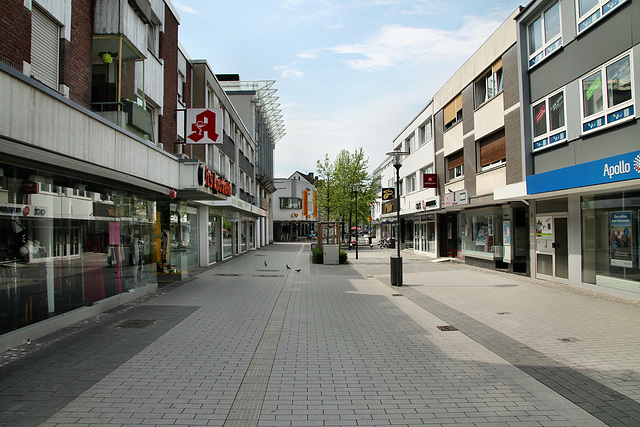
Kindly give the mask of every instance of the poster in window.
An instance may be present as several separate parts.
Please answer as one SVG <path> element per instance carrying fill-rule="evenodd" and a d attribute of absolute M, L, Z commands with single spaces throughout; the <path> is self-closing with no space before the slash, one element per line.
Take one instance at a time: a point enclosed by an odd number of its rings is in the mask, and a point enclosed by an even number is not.
<path fill-rule="evenodd" d="M 611 212 L 610 217 L 610 265 L 624 267 L 633 267 L 632 250 L 633 243 L 632 215 L 631 211 L 621 211 L 617 212 Z"/>
<path fill-rule="evenodd" d="M 511 243 L 510 242 L 510 221 L 506 220 L 504 221 L 503 222 L 503 245 L 508 247 Z"/>
<path fill-rule="evenodd" d="M 536 224 L 535 229 L 536 237 L 545 237 L 549 238 L 553 237 L 553 218 L 550 216 L 537 216 L 536 219 Z"/>

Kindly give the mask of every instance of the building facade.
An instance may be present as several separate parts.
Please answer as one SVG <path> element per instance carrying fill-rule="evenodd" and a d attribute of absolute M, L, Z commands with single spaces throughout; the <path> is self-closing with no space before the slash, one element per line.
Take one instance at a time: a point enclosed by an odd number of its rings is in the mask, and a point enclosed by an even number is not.
<path fill-rule="evenodd" d="M 640 72 L 638 39 L 640 3 L 631 1 L 614 1 L 558 0 L 560 1 L 532 1 L 517 18 L 518 32 L 518 59 L 522 80 L 522 107 L 521 112 L 527 191 L 531 206 L 530 218 L 532 242 L 530 258 L 533 276 L 568 284 L 633 295 L 640 293 L 639 245 L 640 217 L 640 145 L 638 141 L 637 106 L 639 93 L 636 83 Z"/>
<path fill-rule="evenodd" d="M 288 178 L 278 178 L 274 179 L 276 190 L 273 196 L 274 205 L 273 209 L 274 241 L 293 241 L 308 238 L 317 232 L 318 213 L 317 202 L 318 194 L 313 174 L 304 174 L 300 172 L 296 172 Z"/>
<path fill-rule="evenodd" d="M 193 270 L 262 245 L 257 228 L 267 215 L 256 185 L 254 139 L 207 65 L 190 59 L 178 42 L 179 17 L 169 0 L 59 0 L 0 3 L 0 85 L 4 103 L 0 104 L 0 326 L 0 348 L 6 349 L 31 339 L 113 307 L 157 288 L 159 282 L 184 278 Z M 184 110 L 195 106 L 223 108 L 222 144 L 214 146 L 185 144 Z"/>

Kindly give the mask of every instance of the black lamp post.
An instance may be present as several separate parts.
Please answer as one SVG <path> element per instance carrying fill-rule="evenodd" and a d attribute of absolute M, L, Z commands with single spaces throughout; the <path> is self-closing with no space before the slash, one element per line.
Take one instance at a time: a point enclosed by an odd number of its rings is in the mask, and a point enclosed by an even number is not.
<path fill-rule="evenodd" d="M 393 156 L 394 160 L 393 166 L 396 170 L 396 204 L 397 214 L 396 237 L 397 257 L 390 257 L 390 280 L 392 286 L 402 286 L 403 279 L 402 262 L 400 251 L 400 199 L 399 176 L 399 171 L 402 165 L 400 161 L 402 156 L 410 153 L 398 150 L 394 150 L 394 151 L 386 153 L 389 156 Z"/>
<path fill-rule="evenodd" d="M 355 241 L 356 257 L 356 261 L 358 258 L 358 228 L 357 230 L 358 224 L 358 193 L 360 185 L 359 183 L 356 183 L 352 185 L 353 190 L 355 193 L 355 229 L 356 237 Z"/>

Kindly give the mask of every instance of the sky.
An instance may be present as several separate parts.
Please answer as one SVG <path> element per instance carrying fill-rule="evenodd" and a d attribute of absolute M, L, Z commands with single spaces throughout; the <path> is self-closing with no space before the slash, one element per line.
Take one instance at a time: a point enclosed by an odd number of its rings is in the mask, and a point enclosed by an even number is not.
<path fill-rule="evenodd" d="M 274 80 L 286 134 L 276 144 L 274 166 L 275 177 L 287 177 L 297 171 L 305 173 L 316 172 L 316 163 L 327 155 L 333 161 L 343 148 L 351 152 L 363 148 L 371 172 L 384 161 L 387 152 L 393 150 L 393 141 L 427 104 L 429 100 L 518 6 L 527 2 L 506 0 L 171 0 L 180 17 L 179 40 L 191 59 L 206 59 L 216 74 L 238 74 L 243 81 Z"/>

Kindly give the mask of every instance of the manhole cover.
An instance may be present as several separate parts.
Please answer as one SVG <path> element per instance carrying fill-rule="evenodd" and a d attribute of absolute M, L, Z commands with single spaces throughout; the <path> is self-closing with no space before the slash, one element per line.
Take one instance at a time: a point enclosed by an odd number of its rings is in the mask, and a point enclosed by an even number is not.
<path fill-rule="evenodd" d="M 437 326 L 438 329 L 442 331 L 457 331 L 459 330 L 455 327 L 451 325 L 447 325 L 443 326 Z"/>
<path fill-rule="evenodd" d="M 154 321 L 156 320 L 144 319 L 130 319 L 122 322 L 115 327 L 120 328 L 144 328 L 156 322 Z"/>

